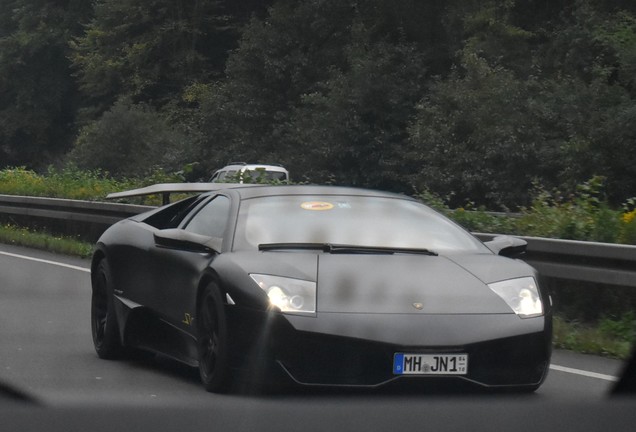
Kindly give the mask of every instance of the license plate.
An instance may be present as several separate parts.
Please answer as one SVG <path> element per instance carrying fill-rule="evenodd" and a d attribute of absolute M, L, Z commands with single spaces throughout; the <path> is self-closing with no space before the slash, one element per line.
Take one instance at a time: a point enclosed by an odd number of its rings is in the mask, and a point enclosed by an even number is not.
<path fill-rule="evenodd" d="M 393 365 L 393 374 L 398 375 L 463 375 L 467 374 L 468 362 L 468 354 L 417 354 L 395 353 Z"/>

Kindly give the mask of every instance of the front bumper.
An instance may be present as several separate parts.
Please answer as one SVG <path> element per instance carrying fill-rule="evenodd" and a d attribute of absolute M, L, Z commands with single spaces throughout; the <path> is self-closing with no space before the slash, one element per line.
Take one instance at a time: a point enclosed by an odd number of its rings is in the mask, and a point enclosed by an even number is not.
<path fill-rule="evenodd" d="M 513 314 L 495 315 L 403 315 L 319 314 L 315 318 L 273 314 L 262 314 L 256 319 L 241 319 L 242 336 L 235 339 L 246 343 L 236 351 L 245 356 L 243 364 L 262 364 L 265 356 L 296 383 L 306 385 L 376 387 L 397 382 L 406 384 L 428 380 L 465 381 L 488 387 L 536 387 L 545 379 L 551 353 L 551 321 L 549 317 L 540 317 L 523 320 Z M 406 376 L 393 374 L 393 359 L 396 352 L 445 354 L 464 353 L 469 357 L 468 373 L 464 375 Z"/>
<path fill-rule="evenodd" d="M 312 334 L 298 335 L 294 339 L 275 350 L 278 364 L 296 383 L 308 385 L 335 385 L 376 387 L 396 381 L 431 379 L 463 380 L 490 387 L 521 386 L 535 386 L 540 384 L 544 378 L 549 362 L 549 356 L 545 351 L 544 337 L 540 334 L 526 335 L 457 347 L 407 347 Z M 467 353 L 469 358 L 468 375 L 405 376 L 393 374 L 393 357 L 396 352 L 419 353 Z"/>

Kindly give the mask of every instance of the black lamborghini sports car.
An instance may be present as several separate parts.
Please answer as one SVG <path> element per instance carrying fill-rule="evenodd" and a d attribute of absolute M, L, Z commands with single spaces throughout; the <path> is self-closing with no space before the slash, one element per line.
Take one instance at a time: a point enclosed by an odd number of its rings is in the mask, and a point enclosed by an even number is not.
<path fill-rule="evenodd" d="M 415 200 L 401 195 L 351 188 L 320 186 L 261 186 L 213 184 L 214 190 L 123 220 L 109 228 L 98 241 L 92 261 L 92 332 L 96 353 L 103 358 L 118 358 L 135 348 L 159 353 L 198 368 L 206 390 L 217 392 L 227 390 L 233 382 L 273 376 L 301 385 L 374 387 L 398 383 L 405 385 L 463 381 L 479 386 L 533 391 L 546 377 L 551 353 L 551 307 L 548 295 L 538 283 L 537 271 L 521 261 L 509 258 L 524 251 L 525 241 L 501 236 L 485 244 L 443 216 Z"/>

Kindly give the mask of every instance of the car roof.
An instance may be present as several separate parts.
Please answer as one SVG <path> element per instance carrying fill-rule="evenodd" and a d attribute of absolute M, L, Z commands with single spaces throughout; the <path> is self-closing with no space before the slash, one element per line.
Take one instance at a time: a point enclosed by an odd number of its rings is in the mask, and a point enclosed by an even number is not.
<path fill-rule="evenodd" d="M 239 195 L 241 199 L 246 199 L 270 196 L 314 195 L 353 196 L 380 197 L 406 199 L 412 200 L 413 198 L 400 194 L 375 190 L 343 186 L 307 185 L 232 185 L 231 187 L 225 188 L 225 190 L 232 191 Z M 209 194 L 219 193 L 218 192 L 209 192 Z"/>
<path fill-rule="evenodd" d="M 407 199 L 413 200 L 413 198 L 399 194 L 375 190 L 341 186 L 309 185 L 278 185 L 256 184 L 216 183 L 170 183 L 168 184 L 157 184 L 141 188 L 109 194 L 106 198 L 111 199 L 125 198 L 155 194 L 164 194 L 164 204 L 168 202 L 167 197 L 172 193 L 200 193 L 204 195 L 213 195 L 223 191 L 232 191 L 242 199 L 270 196 L 297 195 L 320 195 L 381 197 Z"/>

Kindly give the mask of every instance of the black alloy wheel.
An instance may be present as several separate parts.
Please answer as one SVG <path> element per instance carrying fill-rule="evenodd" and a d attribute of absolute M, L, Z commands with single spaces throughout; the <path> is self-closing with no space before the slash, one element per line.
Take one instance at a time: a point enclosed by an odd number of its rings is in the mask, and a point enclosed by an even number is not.
<path fill-rule="evenodd" d="M 200 298 L 196 320 L 199 369 L 202 382 L 207 391 L 219 393 L 227 391 L 230 381 L 230 375 L 228 355 L 227 328 L 224 306 L 219 288 L 216 283 L 210 282 L 205 288 Z"/>
<path fill-rule="evenodd" d="M 99 357 L 105 359 L 114 359 L 120 357 L 123 351 L 119 336 L 119 332 L 115 315 L 112 293 L 110 269 L 106 259 L 102 259 L 98 265 L 96 271 L 92 276 L 91 324 L 92 336 L 95 349 Z"/>

